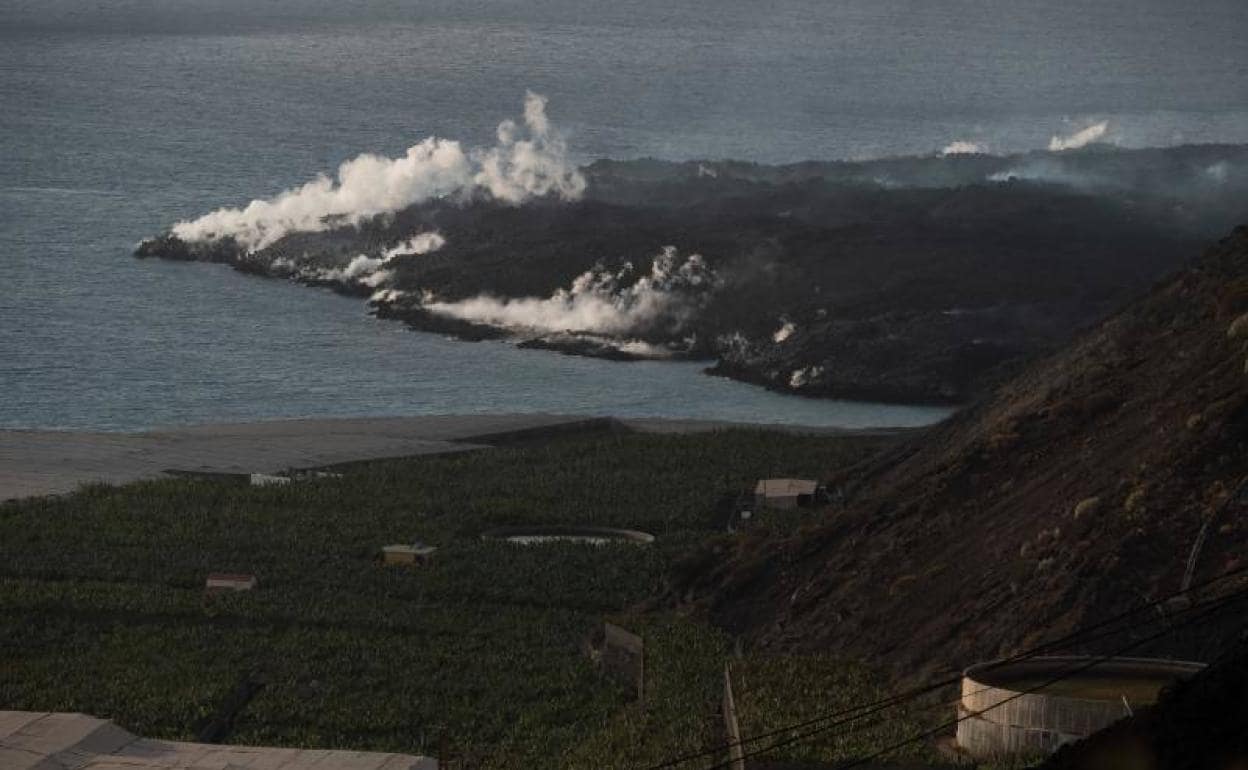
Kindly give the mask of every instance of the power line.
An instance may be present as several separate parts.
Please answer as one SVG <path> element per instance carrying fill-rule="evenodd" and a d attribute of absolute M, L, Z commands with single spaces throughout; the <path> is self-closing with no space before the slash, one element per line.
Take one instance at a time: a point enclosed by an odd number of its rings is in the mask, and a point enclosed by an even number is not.
<path fill-rule="evenodd" d="M 1172 626 L 1157 633 L 1132 642 L 1109 654 L 1101 656 L 1064 672 L 1041 684 L 1019 692 L 979 712 L 980 714 L 1079 674 L 1131 650 L 1172 633 L 1179 628 Z M 869 755 L 839 766 L 838 770 L 845 770 L 859 766 L 911 744 L 937 735 L 976 715 L 970 714 L 950 721 L 879 750 Z M 1191 625 L 1248 596 L 1248 589 L 1244 589 L 1217 600 L 1191 608 L 1208 607 L 1204 611 L 1183 626 Z M 744 753 L 741 758 L 748 758 L 766 753 L 803 740 L 828 730 L 831 726 L 815 729 L 759 749 Z M 721 763 L 712 766 L 707 770 L 726 770 L 732 763 Z"/>
<path fill-rule="evenodd" d="M 735 741 L 711 746 L 649 766 L 645 770 L 665 770 L 695 759 L 725 751 L 732 747 L 741 746 L 810 726 L 832 719 L 840 720 L 821 729 L 828 729 L 861 719 L 958 683 L 962 678 L 961 671 L 954 675 L 884 699 L 819 715 L 803 721 Z M 1132 609 L 1009 657 L 984 665 L 984 671 L 1021 661 L 1078 641 L 1091 641 L 1115 634 L 1123 629 L 1117 629 L 1094 636 L 1089 635 L 1141 613 L 1164 604 L 1175 598 L 1192 593 L 1248 572 L 1248 564 L 1213 578 L 1144 603 Z M 1175 613 L 1176 617 L 1194 607 Z"/>

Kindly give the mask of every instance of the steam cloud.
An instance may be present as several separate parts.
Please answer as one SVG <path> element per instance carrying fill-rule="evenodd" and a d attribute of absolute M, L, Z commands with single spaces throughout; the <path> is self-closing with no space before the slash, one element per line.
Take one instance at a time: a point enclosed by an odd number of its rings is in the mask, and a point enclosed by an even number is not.
<path fill-rule="evenodd" d="M 796 330 L 795 324 L 791 321 L 785 320 L 779 328 L 773 333 L 772 337 L 773 341 L 777 344 L 783 343 L 791 337 Z"/>
<path fill-rule="evenodd" d="M 383 260 L 387 261 L 399 256 L 426 254 L 440 249 L 446 242 L 445 237 L 435 230 L 418 234 L 383 252 Z"/>
<path fill-rule="evenodd" d="M 546 117 L 546 98 L 528 91 L 525 97 L 523 127 L 508 119 L 498 125 L 496 146 L 465 151 L 458 142 L 431 137 L 409 148 L 404 156 L 392 159 L 365 153 L 340 165 L 335 180 L 323 174 L 301 186 L 287 190 L 270 199 L 255 199 L 243 208 L 224 208 L 174 226 L 173 234 L 187 242 L 209 241 L 231 236 L 248 252 L 263 248 L 291 232 L 316 232 L 344 224 L 358 224 L 365 219 L 435 198 L 484 193 L 506 203 L 519 204 L 530 198 L 554 194 L 569 200 L 578 199 L 586 187 L 585 179 L 567 159 L 566 142 Z"/>
<path fill-rule="evenodd" d="M 1207 167 L 1204 171 L 1205 177 L 1215 183 L 1220 184 L 1227 182 L 1230 176 L 1231 170 L 1230 164 L 1226 161 L 1220 161 Z"/>
<path fill-rule="evenodd" d="M 1109 126 L 1109 121 L 1101 121 L 1065 137 L 1055 135 L 1051 138 L 1048 149 L 1053 152 L 1082 148 L 1100 139 L 1107 133 Z"/>
<path fill-rule="evenodd" d="M 661 326 L 667 331 L 678 331 L 693 317 L 720 282 L 717 276 L 700 255 L 694 254 L 681 262 L 674 247 L 668 246 L 656 257 L 648 274 L 638 275 L 630 263 L 614 274 L 600 267 L 583 273 L 574 280 L 569 288 L 557 290 L 551 297 L 501 298 L 485 295 L 455 302 L 425 301 L 424 309 L 434 314 L 501 328 L 553 333 L 567 332 L 617 336 L 643 333 Z"/>
<path fill-rule="evenodd" d="M 939 154 L 942 157 L 954 155 L 981 154 L 985 154 L 989 151 L 987 147 L 984 143 L 963 140 L 959 140 L 951 143 L 941 150 Z"/>
<path fill-rule="evenodd" d="M 271 270 L 305 280 L 356 283 L 372 288 L 377 288 L 389 282 L 393 277 L 393 271 L 383 268 L 396 257 L 425 254 L 441 248 L 447 240 L 435 230 L 418 234 L 382 252 L 379 258 L 360 253 L 344 267 L 326 269 L 315 265 L 299 264 L 290 258 L 276 258 L 271 264 Z"/>

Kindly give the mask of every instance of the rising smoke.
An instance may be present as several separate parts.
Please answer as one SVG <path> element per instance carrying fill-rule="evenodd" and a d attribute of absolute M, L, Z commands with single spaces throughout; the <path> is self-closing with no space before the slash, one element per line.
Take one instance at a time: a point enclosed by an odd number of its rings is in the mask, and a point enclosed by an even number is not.
<path fill-rule="evenodd" d="M 429 231 L 420 233 L 383 252 L 383 260 L 387 261 L 396 257 L 410 255 L 420 255 L 430 253 L 439 249 L 446 244 L 446 238 L 436 231 Z"/>
<path fill-rule="evenodd" d="M 269 245 L 290 232 L 318 232 L 343 224 L 358 224 L 371 216 L 398 211 L 410 205 L 437 198 L 483 194 L 514 205 L 530 198 L 551 195 L 571 200 L 579 198 L 585 189 L 585 179 L 569 161 L 564 137 L 548 122 L 545 97 L 529 92 L 525 96 L 523 127 L 508 119 L 502 122 L 497 129 L 497 142 L 494 147 L 464 150 L 458 142 L 431 137 L 409 148 L 405 155 L 393 159 L 365 153 L 340 165 L 334 180 L 323 174 L 299 187 L 289 189 L 270 199 L 255 199 L 243 208 L 224 208 L 174 226 L 172 233 L 186 242 L 200 242 L 232 237 L 246 250 L 253 251 Z"/>
<path fill-rule="evenodd" d="M 669 246 L 656 256 L 648 273 L 640 274 L 630 265 L 614 273 L 600 267 L 580 274 L 567 289 L 559 289 L 549 297 L 501 298 L 485 295 L 454 302 L 444 302 L 431 298 L 424 303 L 424 309 L 433 314 L 500 328 L 548 333 L 570 332 L 614 336 L 644 335 L 653 329 L 669 333 L 680 331 L 705 303 L 720 283 L 719 278 L 700 255 L 694 254 L 681 261 L 675 248 Z"/>
<path fill-rule="evenodd" d="M 1050 152 L 1057 152 L 1082 148 L 1103 138 L 1108 131 L 1109 125 L 1108 121 L 1101 121 L 1078 131 L 1068 136 L 1053 136 L 1050 140 L 1048 148 Z"/>
<path fill-rule="evenodd" d="M 983 143 L 963 140 L 959 140 L 950 143 L 940 151 L 939 156 L 944 157 L 959 155 L 967 155 L 988 154 L 988 147 Z"/>
<path fill-rule="evenodd" d="M 401 256 L 414 256 L 429 253 L 442 247 L 447 240 L 435 230 L 418 234 L 384 251 L 377 257 L 361 254 L 354 257 L 343 267 L 327 268 L 314 264 L 301 263 L 288 257 L 275 258 L 270 265 L 270 272 L 313 282 L 334 282 L 346 284 L 357 284 L 376 289 L 388 283 L 394 276 L 394 271 L 385 268 L 394 259 Z"/>

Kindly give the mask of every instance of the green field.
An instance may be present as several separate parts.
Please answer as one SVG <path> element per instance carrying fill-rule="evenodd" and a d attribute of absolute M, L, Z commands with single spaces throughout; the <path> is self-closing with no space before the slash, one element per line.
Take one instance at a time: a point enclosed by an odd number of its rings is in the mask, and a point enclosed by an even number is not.
<path fill-rule="evenodd" d="M 539 445 L 353 466 L 343 477 L 259 489 L 220 481 L 163 480 L 119 487 L 93 486 L 66 497 L 0 505 L 0 708 L 81 711 L 105 717 L 146 736 L 191 739 L 246 675 L 258 675 L 267 683 L 240 716 L 229 742 L 457 754 L 489 767 L 636 767 L 720 740 L 716 715 L 729 640 L 705 624 L 668 615 L 629 615 L 628 623 L 647 637 L 647 706 L 630 703 L 625 688 L 600 675 L 580 650 L 593 626 L 663 592 L 666 570 L 680 555 L 713 536 L 715 500 L 766 475 L 822 477 L 884 445 L 882 438 L 804 438 L 761 432 L 731 431 L 697 436 L 616 435 L 567 438 Z M 543 523 L 604 525 L 645 530 L 659 536 L 654 546 L 555 544 L 528 547 L 480 540 L 479 533 L 494 526 Z M 382 567 L 375 558 L 381 545 L 420 539 L 440 547 L 432 564 L 421 568 Z M 257 591 L 204 599 L 203 578 L 216 571 L 251 572 L 260 578 Z M 802 511 L 771 523 L 788 530 L 818 515 Z M 790 703 L 786 713 L 820 708 L 820 693 L 810 693 L 811 703 Z"/>

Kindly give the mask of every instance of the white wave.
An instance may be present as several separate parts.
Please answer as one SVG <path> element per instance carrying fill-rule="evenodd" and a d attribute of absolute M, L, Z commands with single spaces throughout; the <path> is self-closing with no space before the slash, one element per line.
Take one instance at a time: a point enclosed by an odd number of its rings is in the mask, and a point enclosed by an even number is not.
<path fill-rule="evenodd" d="M 249 252 L 265 247 L 291 232 L 318 232 L 340 224 L 356 224 L 375 215 L 393 212 L 430 199 L 483 193 L 515 205 L 530 198 L 552 194 L 568 199 L 578 199 L 585 189 L 585 179 L 569 161 L 563 136 L 551 126 L 545 112 L 546 98 L 530 92 L 525 96 L 523 128 L 507 119 L 498 126 L 496 146 L 465 151 L 457 141 L 430 137 L 409 148 L 405 155 L 393 159 L 365 153 L 341 164 L 334 179 L 323 174 L 299 187 L 289 189 L 270 199 L 255 199 L 243 208 L 222 208 L 193 220 L 179 222 L 171 229 L 183 241 L 196 242 L 232 237 Z"/>

